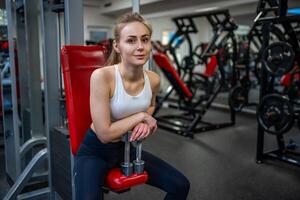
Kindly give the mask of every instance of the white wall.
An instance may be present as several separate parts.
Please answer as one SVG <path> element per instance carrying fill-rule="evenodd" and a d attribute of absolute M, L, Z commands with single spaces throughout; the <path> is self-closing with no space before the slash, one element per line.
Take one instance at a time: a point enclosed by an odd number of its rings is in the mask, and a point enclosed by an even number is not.
<path fill-rule="evenodd" d="M 84 9 L 84 41 L 89 40 L 89 30 L 94 29 L 105 29 L 109 30 L 109 37 L 113 37 L 112 34 L 112 30 L 116 23 L 116 19 L 111 17 L 105 16 L 99 14 L 99 9 L 95 7 L 85 6 Z M 153 28 L 153 32 L 152 39 L 155 40 L 162 40 L 162 31 L 171 31 L 176 32 L 177 28 L 171 17 L 160 17 L 156 18 L 148 18 Z M 211 28 L 209 24 L 205 18 L 200 18 L 195 21 L 198 31 L 198 33 L 191 36 L 194 47 L 201 42 L 208 42 L 212 35 Z M 181 58 L 188 54 L 188 48 L 187 44 L 183 44 L 178 52 Z M 166 89 L 168 85 L 168 80 L 167 82 L 162 74 L 162 90 Z M 160 72 L 157 68 L 155 71 Z"/>
<path fill-rule="evenodd" d="M 89 30 L 94 29 L 92 30 L 100 29 L 104 30 L 108 30 L 108 37 L 112 37 L 112 30 L 115 24 L 116 19 L 110 17 L 104 16 L 99 14 L 99 8 L 96 7 L 84 6 L 84 41 L 89 40 Z"/>
<path fill-rule="evenodd" d="M 152 39 L 155 40 L 162 40 L 162 32 L 165 31 L 171 31 L 176 32 L 177 29 L 175 23 L 173 22 L 171 17 L 160 17 L 158 18 L 153 18 L 148 19 L 150 22 L 153 28 L 153 34 Z M 195 19 L 195 23 L 198 30 L 198 33 L 191 36 L 194 47 L 195 46 L 201 42 L 208 42 L 211 36 L 211 28 L 209 24 L 205 18 L 197 18 L 199 19 Z M 184 55 L 184 51 L 186 51 L 186 48 L 181 51 Z"/>

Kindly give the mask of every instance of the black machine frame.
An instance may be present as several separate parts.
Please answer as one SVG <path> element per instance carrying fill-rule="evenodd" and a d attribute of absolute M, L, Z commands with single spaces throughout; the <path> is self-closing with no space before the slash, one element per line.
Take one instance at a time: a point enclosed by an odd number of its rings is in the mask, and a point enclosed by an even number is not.
<path fill-rule="evenodd" d="M 234 48 L 233 57 L 236 58 L 236 41 L 234 31 L 238 27 L 233 21 L 228 10 L 214 10 L 216 11 L 205 12 L 172 18 L 178 29 L 171 39 L 169 43 L 167 51 L 169 51 L 173 58 L 179 74 L 182 80 L 183 80 L 187 74 L 189 77 L 195 76 L 193 70 L 193 66 L 189 66 L 187 69 L 182 67 L 176 55 L 176 49 L 172 45 L 177 42 L 175 38 L 182 37 L 188 42 L 188 57 L 196 56 L 202 63 L 206 63 L 209 57 L 216 55 L 216 51 L 224 46 L 225 42 L 230 39 L 232 40 Z M 188 137 L 193 138 L 195 134 L 210 130 L 218 129 L 234 125 L 235 123 L 235 113 L 233 109 L 230 109 L 230 121 L 221 123 L 212 123 L 203 121 L 202 118 L 213 102 L 224 85 L 224 70 L 222 69 L 223 61 L 218 55 L 218 69 L 220 72 L 220 80 L 219 84 L 211 94 L 206 98 L 198 98 L 195 103 L 195 98 L 187 99 L 182 93 L 177 91 L 178 90 L 169 76 L 167 72 L 163 71 L 171 83 L 172 85 L 164 96 L 159 102 L 159 108 L 163 103 L 164 101 L 168 99 L 175 89 L 179 95 L 179 99 L 177 104 L 169 104 L 169 107 L 178 108 L 183 111 L 182 115 L 169 115 L 157 116 L 158 120 L 159 126 L 172 132 Z M 194 18 L 198 18 L 201 17 L 206 17 L 213 28 L 213 36 L 204 51 L 202 51 L 200 55 L 196 54 L 193 47 L 190 35 L 198 32 L 197 28 L 194 22 Z M 226 34 L 217 45 L 216 43 L 220 38 L 221 33 L 226 31 Z M 189 78 L 187 82 L 188 88 L 192 83 L 191 78 Z M 237 80 L 233 80 L 231 84 L 235 84 Z M 235 77 L 235 70 L 233 70 L 233 77 Z M 195 63 L 190 63 L 194 66 Z M 233 61 L 233 67 L 235 62 Z"/>
<path fill-rule="evenodd" d="M 287 0 L 279 1 L 279 5 L 273 2 L 275 1 L 261 0 L 258 5 L 258 14 L 256 20 L 256 22 L 262 25 L 262 32 L 263 40 L 262 47 L 265 48 L 269 45 L 270 32 L 274 24 L 278 24 L 282 25 L 287 32 L 288 36 L 287 42 L 292 46 L 294 51 L 297 56 L 295 56 L 295 60 L 298 64 L 298 69 L 300 62 L 300 48 L 296 33 L 293 31 L 292 24 L 300 21 L 300 16 L 294 15 L 288 16 L 286 11 L 287 9 Z M 262 126 L 258 122 L 257 137 L 257 146 L 256 159 L 257 163 L 261 163 L 265 159 L 275 159 L 286 162 L 293 165 L 300 166 L 300 153 L 291 150 L 287 148 L 285 144 L 284 137 L 282 134 L 277 134 L 276 136 L 278 148 L 274 150 L 266 152 L 264 150 L 264 137 L 265 132 Z M 262 67 L 261 76 L 260 99 L 260 103 L 264 96 L 273 92 L 274 92 L 274 78 L 270 77 L 271 75 L 266 71 L 265 67 Z M 272 12 L 276 16 L 270 17 L 271 16 L 266 16 L 268 12 Z M 269 3 L 270 8 L 263 9 Z M 265 61 L 261 63 L 265 66 Z"/>

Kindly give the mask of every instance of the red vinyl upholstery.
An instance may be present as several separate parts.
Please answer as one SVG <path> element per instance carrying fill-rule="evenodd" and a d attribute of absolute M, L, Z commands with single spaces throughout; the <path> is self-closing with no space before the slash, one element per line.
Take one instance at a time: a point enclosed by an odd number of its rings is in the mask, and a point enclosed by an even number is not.
<path fill-rule="evenodd" d="M 78 149 L 92 121 L 89 108 L 90 84 L 90 77 L 93 71 L 98 68 L 104 65 L 106 58 L 106 49 L 101 46 L 64 46 L 61 51 L 61 62 L 62 66 L 65 90 L 66 99 L 67 117 L 68 117 L 71 146 L 73 155 L 76 155 Z"/>
<path fill-rule="evenodd" d="M 162 70 L 169 80 L 174 87 L 174 88 L 179 94 L 180 95 L 184 97 L 182 98 L 187 98 L 189 99 L 193 97 L 193 95 L 186 85 L 180 78 L 177 72 L 170 62 L 168 58 L 164 53 L 158 52 L 154 52 L 153 55 L 153 57 L 156 63 Z"/>
<path fill-rule="evenodd" d="M 206 77 L 212 77 L 214 74 L 217 68 L 218 63 L 217 61 L 217 57 L 214 55 L 210 57 L 210 61 L 209 61 L 203 74 Z"/>
<path fill-rule="evenodd" d="M 115 168 L 111 169 L 106 177 L 106 185 L 108 185 L 110 189 L 118 192 L 121 191 L 123 191 L 131 187 L 142 184 L 146 183 L 148 180 L 148 174 L 145 170 L 143 174 L 137 174 L 133 173 L 133 174 L 127 177 L 123 175 L 120 168 Z"/>
<path fill-rule="evenodd" d="M 281 78 L 280 81 L 281 85 L 285 87 L 289 87 L 292 83 L 292 77 L 295 82 L 295 80 L 299 80 L 299 78 L 300 78 L 298 73 L 296 74 L 286 73 L 288 74 L 284 74 Z"/>

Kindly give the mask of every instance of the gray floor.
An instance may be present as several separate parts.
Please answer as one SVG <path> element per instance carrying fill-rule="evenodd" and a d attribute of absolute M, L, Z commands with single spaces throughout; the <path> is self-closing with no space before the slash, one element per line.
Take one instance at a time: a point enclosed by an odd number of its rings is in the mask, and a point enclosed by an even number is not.
<path fill-rule="evenodd" d="M 146 150 L 169 162 L 185 174 L 191 182 L 191 188 L 188 199 L 191 200 L 300 200 L 300 168 L 278 161 L 267 160 L 262 164 L 256 164 L 255 160 L 256 148 L 257 124 L 254 116 L 249 115 L 239 114 L 237 117 L 237 122 L 235 126 L 215 131 L 206 132 L 196 135 L 195 139 L 184 138 L 184 137 L 161 130 L 145 142 L 144 147 Z M 150 186 L 144 185 L 133 188 L 130 192 L 120 194 L 110 193 L 104 196 L 106 200 L 157 200 L 162 199 L 166 193 Z M 0 149 L 1 170 L 0 183 L 0 199 L 2 198 L 5 191 L 8 187 L 3 174 L 3 149 Z M 218 111 L 212 110 L 207 115 L 206 119 L 215 121 L 227 119 L 228 115 L 219 110 Z M 272 149 L 275 145 L 275 137 L 266 134 L 266 149 Z M 292 132 L 287 135 L 300 143 L 300 138 L 299 129 L 295 128 Z"/>
<path fill-rule="evenodd" d="M 237 116 L 237 125 L 229 128 L 199 134 L 193 139 L 186 138 L 160 130 L 155 136 L 145 142 L 145 149 L 166 160 L 184 173 L 189 179 L 191 183 L 191 189 L 188 199 L 191 200 L 291 200 L 300 200 L 300 168 L 283 163 L 279 161 L 266 161 L 262 164 L 256 164 L 255 160 L 256 148 L 257 125 L 254 116 L 244 115 L 241 114 Z M 106 198 L 110 200 L 121 199 L 128 200 L 133 199 L 154 200 L 163 198 L 165 194 L 157 189 L 149 186 L 140 186 L 125 194 L 120 195 L 111 193 Z M 206 118 L 215 120 L 224 119 L 228 116 L 219 111 L 211 111 Z M 266 150 L 275 147 L 275 140 L 273 136 L 266 135 Z M 290 137 L 300 142 L 300 137 L 299 130 L 295 129 L 286 137 Z"/>

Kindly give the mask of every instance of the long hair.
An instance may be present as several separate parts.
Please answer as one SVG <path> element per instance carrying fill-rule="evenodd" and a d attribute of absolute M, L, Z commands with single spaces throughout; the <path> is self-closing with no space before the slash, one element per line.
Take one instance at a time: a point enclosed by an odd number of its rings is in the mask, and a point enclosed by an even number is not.
<path fill-rule="evenodd" d="M 149 22 L 144 19 L 140 14 L 135 12 L 133 13 L 129 12 L 131 13 L 127 13 L 121 16 L 118 20 L 114 30 L 114 39 L 113 43 L 118 43 L 120 39 L 120 33 L 122 29 L 126 24 L 134 22 L 139 22 L 145 25 L 145 26 L 149 31 L 151 37 L 152 33 L 152 28 Z M 112 48 L 111 54 L 110 55 L 106 63 L 106 65 L 113 65 L 118 63 L 121 62 L 121 58 L 119 54 Z"/>

